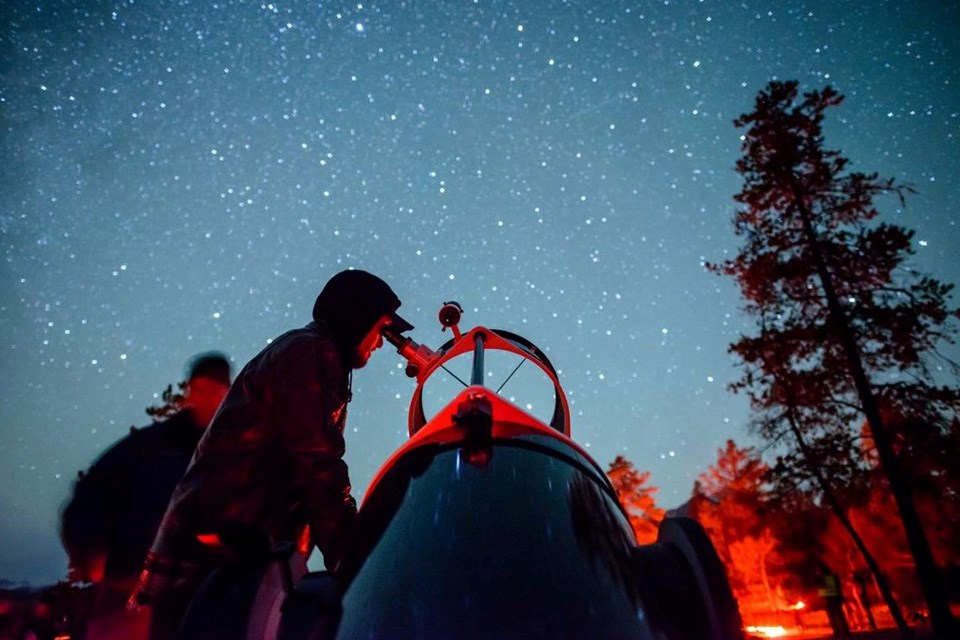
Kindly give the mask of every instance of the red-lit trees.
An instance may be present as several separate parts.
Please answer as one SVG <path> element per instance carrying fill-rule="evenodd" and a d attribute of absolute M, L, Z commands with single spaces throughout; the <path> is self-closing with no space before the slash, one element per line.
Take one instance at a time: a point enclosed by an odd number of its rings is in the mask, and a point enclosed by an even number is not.
<path fill-rule="evenodd" d="M 656 541 L 659 524 L 664 516 L 664 510 L 656 506 L 654 497 L 657 487 L 647 485 L 650 473 L 637 471 L 631 462 L 622 456 L 617 456 L 607 469 L 607 474 L 622 504 L 627 512 L 637 540 L 638 544 L 648 544 Z"/>
<path fill-rule="evenodd" d="M 752 448 L 740 448 L 731 440 L 727 440 L 725 448 L 718 451 L 717 461 L 698 477 L 694 492 L 707 498 L 711 508 L 700 508 L 697 515 L 707 529 L 721 553 L 727 553 L 731 544 L 758 535 L 763 525 L 760 519 L 763 497 L 763 486 L 766 467 Z"/>
<path fill-rule="evenodd" d="M 842 97 L 829 87 L 799 96 L 796 82 L 772 82 L 757 97 L 753 111 L 738 118 L 734 125 L 743 129 L 743 155 L 736 164 L 745 184 L 735 198 L 743 207 L 736 212 L 735 231 L 745 241 L 739 254 L 716 269 L 736 279 L 746 303 L 745 311 L 758 320 L 758 335 L 744 337 L 730 347 L 743 363 L 744 375 L 734 388 L 746 392 L 759 416 L 759 433 L 782 446 L 781 467 L 799 481 L 815 487 L 817 471 L 845 490 L 860 476 L 854 429 L 862 416 L 870 423 L 878 458 L 898 508 L 935 629 L 943 635 L 953 632 L 955 623 L 893 441 L 881 414 L 881 405 L 895 405 L 903 415 L 919 415 L 930 424 L 942 424 L 960 409 L 958 389 L 936 384 L 928 364 L 940 344 L 951 339 L 958 313 L 947 302 L 952 287 L 911 271 L 906 262 L 912 251 L 913 232 L 898 225 L 876 224 L 874 197 L 892 192 L 902 196 L 907 190 L 891 180 L 847 170 L 848 160 L 837 151 L 824 149 L 821 126 L 826 109 L 840 104 Z"/>
<path fill-rule="evenodd" d="M 724 448 L 719 450 L 716 462 L 699 476 L 694 488 L 694 496 L 689 508 L 692 516 L 701 522 L 725 563 L 732 586 L 744 609 L 777 609 L 779 604 L 775 600 L 770 568 L 782 564 L 777 560 L 772 562 L 778 542 L 767 525 L 764 506 L 767 468 L 753 448 L 739 448 L 732 440 L 728 440 Z"/>

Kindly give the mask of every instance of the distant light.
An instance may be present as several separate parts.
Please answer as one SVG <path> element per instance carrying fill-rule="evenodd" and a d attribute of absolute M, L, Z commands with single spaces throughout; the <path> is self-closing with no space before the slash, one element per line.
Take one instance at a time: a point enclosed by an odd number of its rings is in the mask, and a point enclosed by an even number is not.
<path fill-rule="evenodd" d="M 357 24 L 356 22 L 355 28 L 357 32 L 363 32 L 365 28 L 363 24 L 363 23 L 358 22 Z"/>
<path fill-rule="evenodd" d="M 218 319 L 221 317 L 221 313 L 219 312 L 215 312 L 211 315 L 214 319 Z"/>
<path fill-rule="evenodd" d="M 122 360 L 126 360 L 127 358 L 127 354 L 123 353 L 124 354 L 120 354 L 120 359 Z"/>

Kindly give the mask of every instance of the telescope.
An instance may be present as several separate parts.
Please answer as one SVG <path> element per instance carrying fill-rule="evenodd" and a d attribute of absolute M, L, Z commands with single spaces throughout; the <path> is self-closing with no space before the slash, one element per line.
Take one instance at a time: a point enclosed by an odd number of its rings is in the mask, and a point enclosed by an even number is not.
<path fill-rule="evenodd" d="M 661 522 L 655 544 L 638 545 L 626 514 L 606 474 L 571 435 L 570 409 L 556 370 L 543 351 L 520 334 L 479 326 L 461 332 L 462 309 L 456 302 L 446 302 L 439 313 L 440 324 L 454 335 L 435 351 L 388 327 L 383 334 L 407 363 L 406 373 L 417 382 L 407 417 L 409 438 L 382 466 L 366 492 L 342 560 L 334 571 L 308 572 L 292 543 L 274 544 L 269 553 L 216 571 L 196 596 L 181 630 L 184 639 L 348 640 L 372 638 L 435 639 L 532 639 L 742 640 L 742 621 L 723 566 L 704 529 L 693 519 L 669 516 Z M 554 390 L 551 416 L 541 420 L 488 385 L 488 356 L 497 351 L 532 367 Z M 450 373 L 463 385 L 429 418 L 424 406 L 424 386 L 440 372 Z M 469 361 L 467 380 L 451 373 L 452 360 Z"/>

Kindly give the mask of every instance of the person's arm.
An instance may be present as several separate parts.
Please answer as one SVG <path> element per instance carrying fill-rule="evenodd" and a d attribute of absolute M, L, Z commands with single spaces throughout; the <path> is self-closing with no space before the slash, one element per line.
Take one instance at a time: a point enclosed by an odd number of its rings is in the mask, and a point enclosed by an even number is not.
<path fill-rule="evenodd" d="M 146 556 L 137 585 L 129 600 L 128 606 L 151 605 L 176 592 L 184 593 L 195 588 L 219 562 L 216 545 L 206 543 L 205 538 L 216 534 L 229 521 L 226 512 L 232 501 L 243 499 L 249 474 L 249 458 L 258 456 L 264 449 L 265 432 L 242 394 L 228 395 L 220 412 L 222 422 L 211 424 L 203 435 L 185 472 L 173 491 L 151 547 Z"/>
<path fill-rule="evenodd" d="M 283 443 L 291 455 L 296 495 L 311 527 L 313 540 L 323 554 L 327 568 L 332 568 L 339 559 L 347 529 L 351 525 L 356 512 L 356 504 L 352 497 L 347 466 L 343 459 L 345 444 L 337 414 L 346 408 L 338 390 L 343 384 L 343 372 L 337 352 L 330 342 L 305 335 L 296 339 L 285 351 L 275 382 L 273 403 L 276 419 L 282 430 Z"/>
<path fill-rule="evenodd" d="M 135 432 L 115 444 L 99 457 L 86 473 L 82 473 L 75 484 L 73 495 L 61 514 L 61 539 L 69 558 L 70 580 L 98 583 L 102 580 L 106 566 L 111 538 L 129 474 L 129 467 L 135 448 Z"/>

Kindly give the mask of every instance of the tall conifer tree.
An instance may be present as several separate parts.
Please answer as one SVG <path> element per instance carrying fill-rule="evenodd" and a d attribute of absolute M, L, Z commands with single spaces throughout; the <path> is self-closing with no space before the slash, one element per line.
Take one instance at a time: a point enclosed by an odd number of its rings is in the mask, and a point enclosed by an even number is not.
<path fill-rule="evenodd" d="M 740 116 L 734 124 L 746 130 L 737 169 L 745 183 L 734 199 L 742 205 L 735 215 L 735 232 L 745 240 L 738 256 L 714 268 L 736 279 L 746 303 L 746 312 L 758 320 L 758 335 L 743 337 L 730 348 L 743 361 L 744 375 L 734 388 L 747 392 L 755 409 L 761 413 L 762 435 L 785 443 L 792 429 L 800 428 L 822 464 L 838 470 L 853 464 L 854 440 L 863 417 L 867 419 L 879 459 L 897 504 L 935 629 L 947 638 L 956 629 L 942 579 L 936 567 L 884 418 L 892 412 L 947 423 L 960 407 L 959 389 L 942 384 L 931 365 L 943 343 L 951 343 L 959 313 L 948 303 L 952 286 L 913 272 L 908 265 L 915 233 L 901 226 L 876 222 L 875 197 L 892 193 L 902 198 L 910 189 L 878 175 L 847 171 L 849 162 L 840 152 L 824 148 L 822 125 L 825 111 L 844 99 L 830 87 L 798 96 L 797 82 L 772 82 L 758 94 L 753 112 Z"/>

